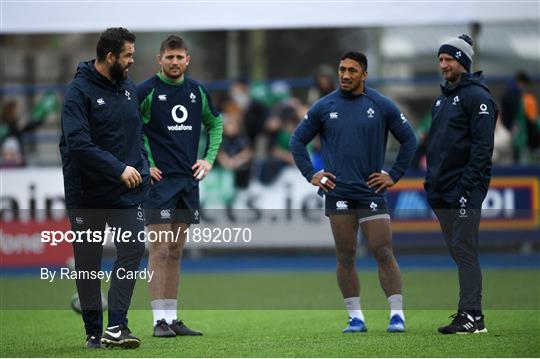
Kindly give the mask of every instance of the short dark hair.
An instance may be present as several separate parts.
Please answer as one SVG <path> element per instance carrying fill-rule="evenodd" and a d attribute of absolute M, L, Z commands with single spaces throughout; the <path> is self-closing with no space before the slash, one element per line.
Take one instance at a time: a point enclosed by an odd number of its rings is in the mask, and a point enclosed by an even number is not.
<path fill-rule="evenodd" d="M 104 61 L 106 57 L 109 52 L 113 53 L 115 56 L 119 56 L 125 43 L 135 43 L 136 36 L 128 31 L 127 29 L 120 27 L 116 28 L 108 28 L 101 34 L 97 44 L 96 50 L 97 60 L 100 61 Z"/>
<path fill-rule="evenodd" d="M 340 61 L 342 61 L 346 59 L 351 59 L 355 61 L 362 67 L 364 71 L 367 71 L 368 65 L 368 63 L 366 55 L 360 52 L 352 51 L 350 51 L 346 53 L 341 57 Z"/>
<path fill-rule="evenodd" d="M 170 49 L 183 49 L 187 51 L 188 50 L 186 42 L 179 36 L 175 35 L 170 35 L 161 43 L 159 51 L 161 55 L 165 50 Z"/>

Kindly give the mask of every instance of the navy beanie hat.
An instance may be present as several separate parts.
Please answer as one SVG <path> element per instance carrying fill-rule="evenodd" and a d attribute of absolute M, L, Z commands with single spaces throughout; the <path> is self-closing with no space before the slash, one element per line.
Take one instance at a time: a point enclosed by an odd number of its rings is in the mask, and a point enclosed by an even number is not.
<path fill-rule="evenodd" d="M 465 68 L 467 72 L 471 72 L 471 66 L 474 54 L 473 47 L 473 40 L 467 35 L 464 34 L 456 38 L 453 38 L 443 43 L 439 49 L 438 54 L 445 53 L 450 55 L 454 58 Z"/>

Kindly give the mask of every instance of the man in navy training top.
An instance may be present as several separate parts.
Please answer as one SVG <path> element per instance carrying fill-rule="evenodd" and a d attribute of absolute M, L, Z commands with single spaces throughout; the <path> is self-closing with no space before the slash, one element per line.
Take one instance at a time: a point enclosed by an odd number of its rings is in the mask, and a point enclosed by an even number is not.
<path fill-rule="evenodd" d="M 329 218 L 336 246 L 337 262 L 337 279 L 349 316 L 348 326 L 342 332 L 350 333 L 367 331 L 360 303 L 360 288 L 356 267 L 357 234 L 359 226 L 378 264 L 380 282 L 390 305 L 390 322 L 387 332 L 401 332 L 405 331 L 404 322 L 401 274 L 393 253 L 390 218 L 386 205 L 386 188 L 393 186 L 403 175 L 412 160 L 416 147 L 416 139 L 408 121 L 391 100 L 364 84 L 368 75 L 366 55 L 358 52 L 348 52 L 341 59 L 338 70 L 340 88 L 321 99 L 312 106 L 292 137 L 290 145 L 296 164 L 306 179 L 319 189 L 320 194 L 324 193 L 326 214 Z M 400 143 L 400 149 L 395 163 L 388 173 L 382 170 L 389 130 Z M 320 134 L 324 171 L 317 172 L 312 165 L 306 147 L 317 134 Z"/>
<path fill-rule="evenodd" d="M 460 289 L 458 309 L 450 324 L 439 328 L 439 333 L 448 334 L 487 333 L 481 308 L 482 279 L 478 256 L 478 245 L 482 203 L 487 193 L 491 176 L 491 160 L 494 143 L 494 132 L 498 111 L 495 103 L 483 80 L 482 72 L 470 73 L 474 53 L 472 45 L 473 41 L 468 35 L 461 35 L 442 44 L 438 52 L 439 66 L 445 82 L 441 87 L 442 93 L 435 101 L 432 108 L 432 123 L 428 137 L 427 156 L 427 175 L 424 183 L 428 200 L 438 219 L 449 251 L 458 268 L 459 284 Z"/>
<path fill-rule="evenodd" d="M 133 234 L 124 241 L 115 241 L 117 256 L 113 269 L 111 283 L 108 295 L 108 326 L 102 337 L 102 325 L 103 317 L 99 279 L 77 279 L 76 283 L 86 331 L 88 348 L 100 348 L 102 343 L 109 347 L 134 348 L 140 346 L 140 340 L 132 335 L 128 328 L 127 314 L 136 280 L 134 276 L 127 280 L 125 274 L 135 274 L 145 250 L 145 244 L 139 241 L 137 235 L 144 231 L 144 220 L 141 205 L 150 181 L 148 165 L 144 151 L 135 85 L 127 77 L 128 69 L 134 62 L 135 36 L 123 28 L 110 28 L 101 34 L 97 46 L 97 59 L 80 63 L 74 79 L 67 87 L 61 116 L 62 130 L 60 145 L 63 168 L 66 205 L 73 231 L 100 231 L 103 235 L 106 225 Z M 88 271 L 95 274 L 100 270 L 103 248 L 103 242 L 73 242 L 76 271 L 82 274 Z"/>
<path fill-rule="evenodd" d="M 149 285 L 155 337 L 198 336 L 203 334 L 189 328 L 177 317 L 178 299 L 179 265 L 186 239 L 186 229 L 192 224 L 199 223 L 199 182 L 208 175 L 215 160 L 222 138 L 223 130 L 221 116 L 216 110 L 206 89 L 199 83 L 185 76 L 190 60 L 187 45 L 181 37 L 172 34 L 161 43 L 157 60 L 161 67 L 160 71 L 142 83 L 137 87 L 146 146 L 153 183 L 144 203 L 148 231 L 172 233 L 173 237 L 149 243 L 149 270 L 154 271 L 155 279 Z M 203 158 L 197 158 L 202 124 L 207 129 L 209 139 L 206 153 Z"/>

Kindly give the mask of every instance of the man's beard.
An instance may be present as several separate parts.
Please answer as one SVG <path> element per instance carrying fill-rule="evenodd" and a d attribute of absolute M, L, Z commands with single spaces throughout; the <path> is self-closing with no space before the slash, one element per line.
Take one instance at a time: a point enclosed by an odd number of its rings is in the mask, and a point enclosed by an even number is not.
<path fill-rule="evenodd" d="M 183 75 L 184 74 L 180 71 L 178 71 L 178 74 L 172 74 L 172 71 L 165 71 L 166 76 L 170 78 L 171 79 L 176 80 L 180 79 Z M 174 68 L 179 70 L 181 70 L 178 68 Z"/>
<path fill-rule="evenodd" d="M 115 81 L 122 81 L 126 79 L 127 79 L 127 73 L 125 73 L 126 68 L 128 67 L 123 68 L 117 60 L 116 62 L 112 63 L 114 64 L 110 67 L 109 71 L 111 78 Z"/>
<path fill-rule="evenodd" d="M 454 73 L 452 72 L 447 80 L 450 83 L 455 83 L 459 81 L 461 74 L 462 73 Z"/>
<path fill-rule="evenodd" d="M 356 91 L 361 87 L 362 83 L 363 82 L 360 82 L 355 86 L 348 89 L 345 89 L 340 85 L 341 92 L 342 91 L 346 93 L 352 93 Z M 352 85 L 353 85 L 353 83 L 349 84 Z"/>

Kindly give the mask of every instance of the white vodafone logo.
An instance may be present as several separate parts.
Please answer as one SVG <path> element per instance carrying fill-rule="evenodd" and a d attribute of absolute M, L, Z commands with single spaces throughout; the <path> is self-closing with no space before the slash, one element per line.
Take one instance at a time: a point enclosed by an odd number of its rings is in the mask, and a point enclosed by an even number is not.
<path fill-rule="evenodd" d="M 486 104 L 481 104 L 480 106 L 480 110 L 479 114 L 489 114 L 489 112 L 487 110 L 488 108 Z"/>
<path fill-rule="evenodd" d="M 171 114 L 173 119 L 176 123 L 180 124 L 186 121 L 188 117 L 188 112 L 186 108 L 184 106 L 180 105 L 176 105 L 171 109 Z M 181 113 L 181 117 L 178 117 L 178 111 L 179 109 Z"/>
<path fill-rule="evenodd" d="M 176 124 L 171 126 L 167 126 L 168 130 L 171 131 L 192 131 L 193 128 L 192 125 L 184 125 L 183 123 L 187 120 L 188 116 L 188 112 L 186 108 L 182 105 L 176 105 L 172 108 L 171 113 L 171 115 Z M 181 114 L 180 118 L 179 114 Z"/>

